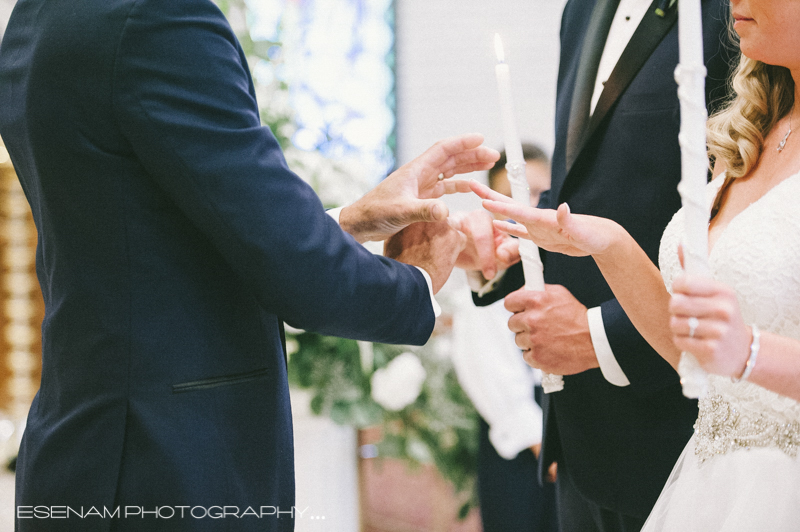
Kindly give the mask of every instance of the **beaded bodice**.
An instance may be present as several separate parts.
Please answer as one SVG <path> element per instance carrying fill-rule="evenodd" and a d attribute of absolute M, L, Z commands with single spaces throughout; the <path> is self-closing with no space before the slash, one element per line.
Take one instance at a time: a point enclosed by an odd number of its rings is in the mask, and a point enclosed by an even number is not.
<path fill-rule="evenodd" d="M 800 209 L 796 206 L 800 198 L 800 173 L 785 179 L 735 217 L 719 236 L 709 255 L 709 265 L 714 278 L 732 287 L 736 292 L 745 323 L 756 323 L 761 330 L 800 339 Z M 800 444 L 800 403 L 749 382 L 733 383 L 730 378 L 711 375 L 709 379 L 709 394 L 699 402 L 700 412 L 695 428 L 696 452 L 701 461 L 739 448 L 775 446 L 794 457 Z M 679 210 L 668 225 L 662 238 L 659 259 L 660 267 L 667 289 L 671 291 L 672 281 L 681 271 L 676 250 L 683 234 L 683 210 Z M 723 181 L 721 176 L 708 185 L 709 206 Z"/>

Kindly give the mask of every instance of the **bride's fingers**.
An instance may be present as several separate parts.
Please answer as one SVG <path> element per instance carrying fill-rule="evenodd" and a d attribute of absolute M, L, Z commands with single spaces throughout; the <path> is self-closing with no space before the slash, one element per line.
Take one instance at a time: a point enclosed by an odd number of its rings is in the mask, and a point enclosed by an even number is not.
<path fill-rule="evenodd" d="M 494 220 L 493 223 L 495 228 L 499 229 L 499 230 L 517 237 L 531 239 L 524 225 L 511 223 L 506 221 Z"/>
<path fill-rule="evenodd" d="M 670 300 L 669 307 L 670 314 L 675 317 L 687 319 L 691 317 L 718 322 L 730 322 L 735 319 L 739 311 L 734 301 L 731 301 L 726 298 L 710 297 L 700 297 L 686 296 L 682 294 L 673 294 Z"/>
<path fill-rule="evenodd" d="M 687 317 L 672 316 L 669 323 L 673 336 L 679 337 L 696 338 L 703 338 L 705 334 L 712 330 L 711 324 L 706 320 L 701 320 L 693 316 Z"/>
<path fill-rule="evenodd" d="M 704 297 L 713 296 L 725 292 L 731 292 L 725 286 L 708 277 L 699 275 L 687 274 L 680 274 L 673 282 L 672 288 L 673 292 L 698 297 Z"/>
<path fill-rule="evenodd" d="M 578 233 L 573 216 L 572 218 L 570 209 L 567 203 L 563 203 L 557 208 L 556 216 L 558 224 L 567 234 Z"/>
<path fill-rule="evenodd" d="M 710 317 L 710 310 L 707 299 L 683 295 L 685 294 L 674 293 L 670 299 L 669 306 L 669 311 L 672 316 L 685 319 L 691 317 L 701 318 L 706 317 Z"/>
<path fill-rule="evenodd" d="M 487 186 L 480 183 L 474 180 L 469 181 L 469 185 L 473 192 L 481 198 L 485 200 L 491 200 L 504 203 L 513 203 L 512 199 L 491 189 Z"/>
<path fill-rule="evenodd" d="M 524 224 L 530 223 L 535 224 L 544 221 L 547 216 L 542 213 L 544 212 L 529 206 L 524 206 L 518 203 L 505 201 L 493 200 L 487 199 L 482 202 L 483 207 L 490 212 L 498 214 Z M 552 215 L 553 211 L 548 211 Z"/>
<path fill-rule="evenodd" d="M 570 239 L 571 243 L 580 249 L 587 251 L 591 248 L 602 243 L 602 235 L 597 227 L 593 226 L 590 220 L 579 215 L 573 216 L 567 203 L 563 203 L 557 208 L 556 216 L 558 224 L 562 231 L 563 236 Z M 601 235 L 600 239 L 597 235 Z"/>

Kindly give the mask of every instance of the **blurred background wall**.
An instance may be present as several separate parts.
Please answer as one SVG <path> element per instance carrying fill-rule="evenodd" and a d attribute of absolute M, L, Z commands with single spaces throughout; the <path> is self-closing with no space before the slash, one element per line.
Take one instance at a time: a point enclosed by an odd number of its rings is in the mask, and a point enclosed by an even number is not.
<path fill-rule="evenodd" d="M 397 96 L 398 160 L 401 164 L 411 159 L 438 139 L 462 133 L 477 132 L 484 134 L 487 146 L 502 149 L 502 129 L 494 68 L 495 64 L 494 33 L 501 35 L 510 72 L 519 133 L 522 140 L 536 142 L 551 150 L 554 140 L 554 113 L 556 80 L 558 64 L 558 37 L 561 12 L 566 0 L 503 0 L 492 2 L 480 0 L 440 0 L 424 1 L 398 0 L 395 7 L 397 12 Z M 450 202 L 457 208 L 477 208 L 477 203 L 461 196 Z"/>

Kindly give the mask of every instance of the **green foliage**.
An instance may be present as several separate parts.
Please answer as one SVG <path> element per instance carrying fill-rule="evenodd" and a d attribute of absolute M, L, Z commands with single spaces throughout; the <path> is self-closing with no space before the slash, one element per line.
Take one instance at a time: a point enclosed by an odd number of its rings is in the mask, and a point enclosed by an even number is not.
<path fill-rule="evenodd" d="M 436 353 L 437 336 L 422 348 L 374 344 L 370 367 L 365 370 L 358 342 L 304 332 L 291 337 L 297 350 L 289 356 L 290 382 L 295 386 L 312 390 L 313 394 L 311 405 L 313 413 L 329 416 L 335 423 L 361 428 L 380 425 L 384 438 L 377 444 L 379 457 L 402 459 L 411 467 L 432 463 L 454 487 L 462 504 L 459 513 L 461 518 L 466 516 L 470 508 L 477 505 L 475 477 L 478 446 L 477 415 L 471 403 L 459 385 L 449 359 Z M 386 367 L 390 361 L 403 352 L 413 352 L 418 356 L 426 372 L 426 377 L 419 395 L 413 403 L 398 411 L 387 410 L 372 398 L 371 378 L 375 371 Z"/>
<path fill-rule="evenodd" d="M 336 424 L 349 425 L 359 428 L 371 426 L 381 422 L 381 408 L 370 399 L 369 376 L 364 373 L 361 367 L 359 348 L 356 341 L 303 332 L 293 337 L 297 344 L 297 350 L 289 359 L 289 375 L 290 383 L 299 388 L 311 389 L 313 393 L 311 404 L 313 414 L 329 416 Z"/>

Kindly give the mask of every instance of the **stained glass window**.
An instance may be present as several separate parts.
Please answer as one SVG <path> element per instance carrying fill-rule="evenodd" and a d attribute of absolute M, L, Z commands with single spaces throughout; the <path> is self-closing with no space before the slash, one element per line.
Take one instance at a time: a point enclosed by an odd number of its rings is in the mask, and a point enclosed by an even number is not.
<path fill-rule="evenodd" d="M 394 97 L 394 12 L 392 0 L 248 0 L 246 4 L 247 25 L 252 44 L 250 64 L 259 87 L 259 96 L 267 123 L 291 140 L 292 146 L 284 146 L 290 165 L 295 157 L 301 166 L 310 167 L 317 165 L 310 160 L 319 154 L 335 163 L 336 169 L 352 178 L 349 183 L 340 176 L 336 185 L 323 182 L 328 177 L 319 175 L 310 180 L 327 204 L 349 201 L 386 175 L 394 165 L 395 120 Z M 292 120 L 288 122 L 279 118 L 287 113 L 286 105 L 291 109 Z M 228 12 L 229 19 L 235 25 L 236 14 Z M 302 175 L 304 168 L 292 168 Z M 326 200 L 326 190 L 334 196 Z M 294 153 L 294 148 L 306 153 Z"/>

